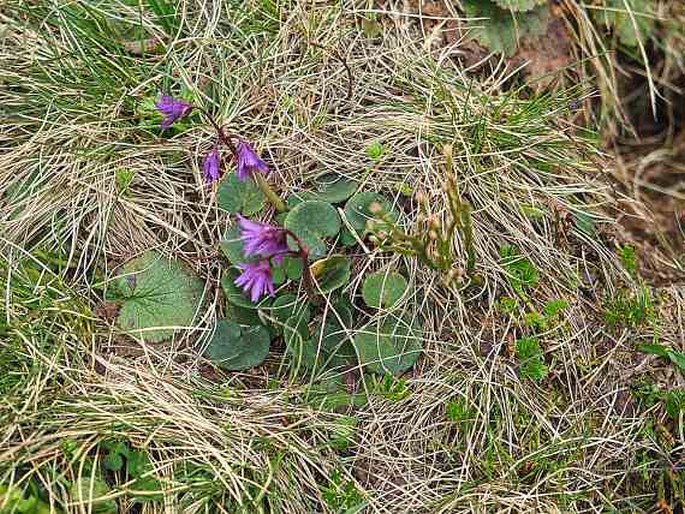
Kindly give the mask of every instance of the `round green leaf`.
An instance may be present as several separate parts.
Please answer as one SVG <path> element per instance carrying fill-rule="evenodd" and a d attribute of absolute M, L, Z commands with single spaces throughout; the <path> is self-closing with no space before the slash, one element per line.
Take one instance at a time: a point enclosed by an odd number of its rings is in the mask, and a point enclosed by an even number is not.
<path fill-rule="evenodd" d="M 335 237 L 340 229 L 341 221 L 334 207 L 327 203 L 319 201 L 305 201 L 294 207 L 288 214 L 285 220 L 284 225 L 301 239 L 307 245 L 311 259 L 320 258 L 327 253 L 326 245 L 322 239 Z M 295 244 L 291 240 L 291 245 Z"/>
<path fill-rule="evenodd" d="M 216 325 L 214 333 L 204 354 L 216 364 L 226 370 L 231 371 L 243 370 L 261 364 L 268 354 L 270 342 L 270 337 L 266 328 L 261 325 L 242 327 L 232 320 L 221 320 Z"/>
<path fill-rule="evenodd" d="M 389 373 L 398 375 L 412 367 L 418 358 L 422 349 L 420 342 L 421 338 L 420 332 L 411 321 L 401 317 L 389 317 L 384 321 L 368 325 L 354 336 L 354 342 L 361 364 L 365 366 L 371 371 L 381 374 Z"/>
<path fill-rule="evenodd" d="M 310 265 L 310 270 L 311 274 L 318 284 L 322 292 L 329 292 L 344 286 L 349 282 L 350 276 L 351 261 L 346 256 L 336 255 L 323 259 L 319 260 Z"/>
<path fill-rule="evenodd" d="M 241 213 L 247 216 L 253 215 L 259 212 L 265 206 L 265 199 L 262 192 L 253 180 L 239 181 L 235 173 L 229 173 L 224 176 L 219 185 L 216 193 L 217 203 L 220 208 L 231 213 Z"/>
<path fill-rule="evenodd" d="M 358 183 L 336 174 L 332 173 L 327 173 L 316 178 L 310 190 L 292 194 L 287 201 L 288 206 L 292 208 L 305 201 L 321 201 L 333 204 L 342 202 L 349 198 L 357 189 Z"/>
<path fill-rule="evenodd" d="M 150 251 L 125 265 L 120 276 L 114 280 L 112 286 L 123 298 L 117 321 L 119 327 L 150 342 L 157 342 L 171 338 L 176 328 L 189 326 L 199 308 L 204 290 L 203 282 L 179 261 L 166 259 L 156 252 Z"/>
<path fill-rule="evenodd" d="M 267 311 L 270 317 L 275 320 L 276 327 L 280 332 L 286 326 L 291 318 L 296 319 L 298 316 L 303 318 L 307 323 L 311 318 L 311 310 L 308 302 L 301 302 L 294 294 L 286 294 L 277 296 Z"/>
<path fill-rule="evenodd" d="M 366 277 L 362 287 L 362 296 L 366 304 L 371 307 L 378 308 L 384 307 L 387 308 L 391 307 L 400 299 L 407 287 L 407 280 L 400 274 L 395 272 L 379 271 Z"/>
<path fill-rule="evenodd" d="M 371 212 L 372 205 L 379 204 L 383 213 L 388 215 L 393 222 L 396 222 L 399 216 L 389 200 L 379 193 L 371 192 L 361 192 L 356 194 L 348 200 L 344 208 L 345 217 L 352 228 L 362 235 L 366 234 L 368 231 L 367 223 L 372 219 L 381 226 L 379 215 Z"/>

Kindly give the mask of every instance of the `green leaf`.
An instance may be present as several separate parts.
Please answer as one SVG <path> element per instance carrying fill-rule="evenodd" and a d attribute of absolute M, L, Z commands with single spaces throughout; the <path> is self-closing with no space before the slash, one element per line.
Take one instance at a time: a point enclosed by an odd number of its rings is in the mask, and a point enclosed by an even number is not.
<path fill-rule="evenodd" d="M 246 216 L 250 216 L 256 214 L 261 211 L 265 204 L 265 199 L 262 192 L 253 180 L 239 181 L 235 173 L 229 173 L 224 176 L 219 185 L 216 193 L 217 203 L 220 208 L 231 213 L 241 213 Z"/>
<path fill-rule="evenodd" d="M 323 239 L 335 237 L 340 229 L 341 221 L 334 207 L 327 203 L 319 201 L 305 201 L 293 208 L 288 214 L 283 225 L 294 233 L 307 245 L 311 259 L 320 258 L 328 252 Z"/>
<path fill-rule="evenodd" d="M 347 257 L 340 255 L 333 256 L 319 260 L 311 264 L 310 269 L 311 275 L 316 281 L 321 291 L 325 293 L 329 292 L 344 286 L 349 282 L 350 276 L 351 261 Z"/>
<path fill-rule="evenodd" d="M 501 8 L 489 0 L 462 0 L 466 16 L 470 18 L 485 18 L 468 23 L 473 27 L 469 32 L 472 38 L 493 51 L 502 52 L 509 56 L 513 55 L 517 47 L 518 39 L 523 38 L 534 38 L 546 33 L 549 16 L 549 10 L 547 6 L 543 5 L 525 13 L 516 16 L 512 11 Z M 517 0 L 509 0 L 513 3 Z"/>
<path fill-rule="evenodd" d="M 402 317 L 388 317 L 384 321 L 370 324 L 356 334 L 354 338 L 354 342 L 361 364 L 371 371 L 380 374 L 390 373 L 397 375 L 412 367 L 417 360 L 421 352 L 421 334 L 412 321 Z"/>
<path fill-rule="evenodd" d="M 550 301 L 546 303 L 543 309 L 543 314 L 547 320 L 551 320 L 556 319 L 561 312 L 568 307 L 568 301 L 561 299 L 550 300 Z"/>
<path fill-rule="evenodd" d="M 366 277 L 362 287 L 362 296 L 366 304 L 371 307 L 378 308 L 384 307 L 388 308 L 393 306 L 401 297 L 404 293 L 407 287 L 407 280 L 400 274 L 395 272 L 379 271 Z"/>
<path fill-rule="evenodd" d="M 678 352 L 670 350 L 668 352 L 668 357 L 672 363 L 678 367 L 681 372 L 685 372 L 685 354 L 681 352 Z"/>
<path fill-rule="evenodd" d="M 115 514 L 119 512 L 117 502 L 112 499 L 102 499 L 111 493 L 110 489 L 104 481 L 98 477 L 80 476 L 72 485 L 70 489 L 70 500 L 75 504 L 79 504 L 83 506 L 87 506 L 88 511 L 94 514 Z"/>
<path fill-rule="evenodd" d="M 383 228 L 386 224 L 380 221 L 380 215 L 387 215 L 392 222 L 397 222 L 399 215 L 389 200 L 379 193 L 371 192 L 359 192 L 349 199 L 344 208 L 344 213 L 347 220 L 350 225 L 356 232 L 362 236 L 369 232 L 368 222 L 373 221 L 379 228 Z M 378 204 L 381 210 L 381 214 L 374 214 L 371 212 L 373 204 Z"/>
<path fill-rule="evenodd" d="M 298 256 L 287 255 L 283 258 L 283 262 L 280 264 L 272 266 L 272 272 L 273 280 L 276 285 L 279 285 L 285 282 L 286 278 L 293 281 L 301 278 L 303 270 L 303 264 L 302 259 Z"/>
<path fill-rule="evenodd" d="M 638 347 L 639 351 L 644 353 L 653 354 L 665 359 L 669 359 L 669 349 L 663 345 L 657 344 L 646 344 Z"/>
<path fill-rule="evenodd" d="M 305 369 L 312 369 L 316 364 L 316 348 L 309 339 L 309 330 L 308 323 L 310 316 L 310 310 L 306 308 L 295 314 L 286 320 L 283 329 L 284 340 L 286 344 L 286 349 L 293 359 L 293 363 L 296 370 Z"/>
<path fill-rule="evenodd" d="M 572 213 L 572 217 L 574 224 L 575 229 L 581 234 L 593 238 L 597 236 L 597 230 L 595 226 L 595 223 L 591 215 L 584 212 L 579 211 Z"/>
<path fill-rule="evenodd" d="M 164 258 L 156 252 L 150 251 L 125 265 L 120 276 L 113 280 L 113 289 L 124 296 L 118 318 L 118 327 L 150 342 L 157 342 L 171 338 L 176 327 L 186 327 L 190 325 L 200 305 L 204 289 L 202 281 L 188 270 L 181 262 Z"/>
<path fill-rule="evenodd" d="M 357 189 L 358 183 L 336 174 L 328 173 L 314 179 L 311 190 L 299 193 L 294 193 L 288 200 L 288 205 L 293 207 L 296 205 L 305 201 L 321 201 L 332 204 L 343 202 L 351 196 Z"/>
<path fill-rule="evenodd" d="M 502 264 L 508 275 L 508 279 L 514 289 L 521 290 L 536 287 L 539 281 L 539 274 L 533 263 L 526 257 L 519 254 L 515 247 L 509 245 L 503 245 L 500 249 L 500 255 L 502 259 Z"/>
<path fill-rule="evenodd" d="M 604 6 L 592 10 L 596 22 L 611 27 L 618 36 L 621 43 L 630 47 L 637 47 L 640 41 L 645 42 L 653 33 L 655 26 L 655 15 L 652 8 L 653 3 L 649 0 L 604 0 Z"/>
<path fill-rule="evenodd" d="M 546 4 L 548 0 L 493 0 L 501 8 L 516 12 L 522 12 L 529 11 L 540 5 Z"/>
<path fill-rule="evenodd" d="M 260 325 L 246 327 L 242 327 L 233 321 L 229 320 L 221 320 L 216 325 L 214 333 L 204 354 L 221 368 L 230 371 L 244 370 L 261 364 L 269 353 L 270 337 L 266 328 Z"/>

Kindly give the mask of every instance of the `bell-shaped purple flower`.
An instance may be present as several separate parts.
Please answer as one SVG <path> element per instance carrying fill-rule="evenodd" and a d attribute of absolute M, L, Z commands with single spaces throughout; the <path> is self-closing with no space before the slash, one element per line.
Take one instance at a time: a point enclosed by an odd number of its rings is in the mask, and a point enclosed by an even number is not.
<path fill-rule="evenodd" d="M 176 99 L 169 95 L 163 93 L 155 105 L 159 112 L 165 116 L 165 118 L 160 124 L 161 129 L 167 129 L 176 121 L 188 115 L 192 111 L 193 105 L 185 101 Z"/>
<path fill-rule="evenodd" d="M 218 145 L 214 145 L 214 147 L 204 156 L 202 165 L 205 181 L 209 186 L 220 178 L 220 157 Z"/>
<path fill-rule="evenodd" d="M 249 295 L 252 302 L 256 302 L 266 293 L 273 297 L 275 293 L 271 267 L 268 259 L 265 259 L 254 263 L 248 263 L 238 264 L 237 267 L 243 272 L 235 279 L 235 284 L 243 289 L 245 293 Z"/>
<path fill-rule="evenodd" d="M 239 225 L 241 229 L 241 238 L 243 245 L 243 251 L 246 256 L 274 257 L 277 263 L 281 260 L 283 255 L 289 252 L 287 241 L 287 236 L 285 230 L 280 227 L 249 220 L 239 215 Z"/>
<path fill-rule="evenodd" d="M 260 172 L 266 175 L 269 171 L 267 166 L 262 159 L 260 159 L 251 146 L 246 142 L 241 140 L 236 144 L 237 164 L 237 168 L 236 175 L 239 181 L 244 181 L 252 177 L 255 172 Z"/>

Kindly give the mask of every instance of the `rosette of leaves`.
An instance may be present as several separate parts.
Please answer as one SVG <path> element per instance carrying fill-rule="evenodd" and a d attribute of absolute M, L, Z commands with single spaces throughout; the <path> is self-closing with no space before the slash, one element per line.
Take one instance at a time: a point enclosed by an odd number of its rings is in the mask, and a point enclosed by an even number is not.
<path fill-rule="evenodd" d="M 354 338 L 354 344 L 361 364 L 368 370 L 382 375 L 387 373 L 398 375 L 408 370 L 415 364 L 422 350 L 421 343 L 421 332 L 414 320 L 405 315 L 401 316 L 390 315 L 382 319 L 376 320 L 358 331 Z"/>
<path fill-rule="evenodd" d="M 284 226 L 298 236 L 308 249 L 310 259 L 317 259 L 327 254 L 325 239 L 335 237 L 339 232 L 341 225 L 340 217 L 333 206 L 328 203 L 320 201 L 305 201 L 294 207 L 285 217 Z M 291 240 L 292 249 L 297 251 L 297 246 Z"/>
<path fill-rule="evenodd" d="M 170 338 L 176 328 L 189 326 L 200 306 L 204 289 L 204 283 L 179 261 L 165 258 L 154 251 L 150 251 L 126 264 L 118 277 L 111 282 L 108 295 L 120 304 L 117 323 L 120 328 L 149 342 L 158 342 Z"/>
<path fill-rule="evenodd" d="M 384 308 L 389 308 L 395 305 L 402 296 L 407 288 L 407 282 L 403 275 L 397 272 L 379 271 L 366 277 L 362 286 L 362 296 L 365 303 L 369 306 L 377 309 Z"/>
<path fill-rule="evenodd" d="M 523 38 L 536 38 L 546 33 L 549 20 L 549 9 L 545 0 L 462 0 L 466 17 L 471 18 L 479 18 L 470 22 L 470 36 L 484 46 L 495 52 L 501 52 L 510 57 L 516 50 L 518 41 Z"/>
<path fill-rule="evenodd" d="M 217 365 L 228 371 L 235 371 L 244 370 L 261 364 L 269 353 L 270 337 L 268 330 L 263 325 L 254 325 L 242 326 L 232 320 L 223 319 L 218 322 L 204 354 Z"/>

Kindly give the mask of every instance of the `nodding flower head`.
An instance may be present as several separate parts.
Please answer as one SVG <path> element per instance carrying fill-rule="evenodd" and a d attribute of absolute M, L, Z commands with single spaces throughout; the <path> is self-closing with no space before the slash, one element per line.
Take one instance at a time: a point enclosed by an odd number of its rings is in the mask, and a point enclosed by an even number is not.
<path fill-rule="evenodd" d="M 243 272 L 235 279 L 235 284 L 243 289 L 245 293 L 249 295 L 252 302 L 256 302 L 266 293 L 273 297 L 275 293 L 271 267 L 268 258 L 257 262 L 238 264 L 237 267 Z"/>
<path fill-rule="evenodd" d="M 241 140 L 236 144 L 237 164 L 237 170 L 236 174 L 239 181 L 244 181 L 251 177 L 256 172 L 260 172 L 264 174 L 268 173 L 269 169 L 262 159 L 258 156 L 252 147 L 246 142 Z"/>
<path fill-rule="evenodd" d="M 155 104 L 159 112 L 165 116 L 165 119 L 160 123 L 160 127 L 163 129 L 169 128 L 174 122 L 188 115 L 191 111 L 193 107 L 192 104 L 182 100 L 177 99 L 164 93 Z"/>
<path fill-rule="evenodd" d="M 243 245 L 243 251 L 246 256 L 260 256 L 266 258 L 273 257 L 277 263 L 281 260 L 283 255 L 289 252 L 286 231 L 280 227 L 249 220 L 239 215 L 239 225 L 241 229 L 241 238 Z"/>
<path fill-rule="evenodd" d="M 220 178 L 220 158 L 218 146 L 215 144 L 211 150 L 204 156 L 202 166 L 206 183 L 210 185 Z"/>

